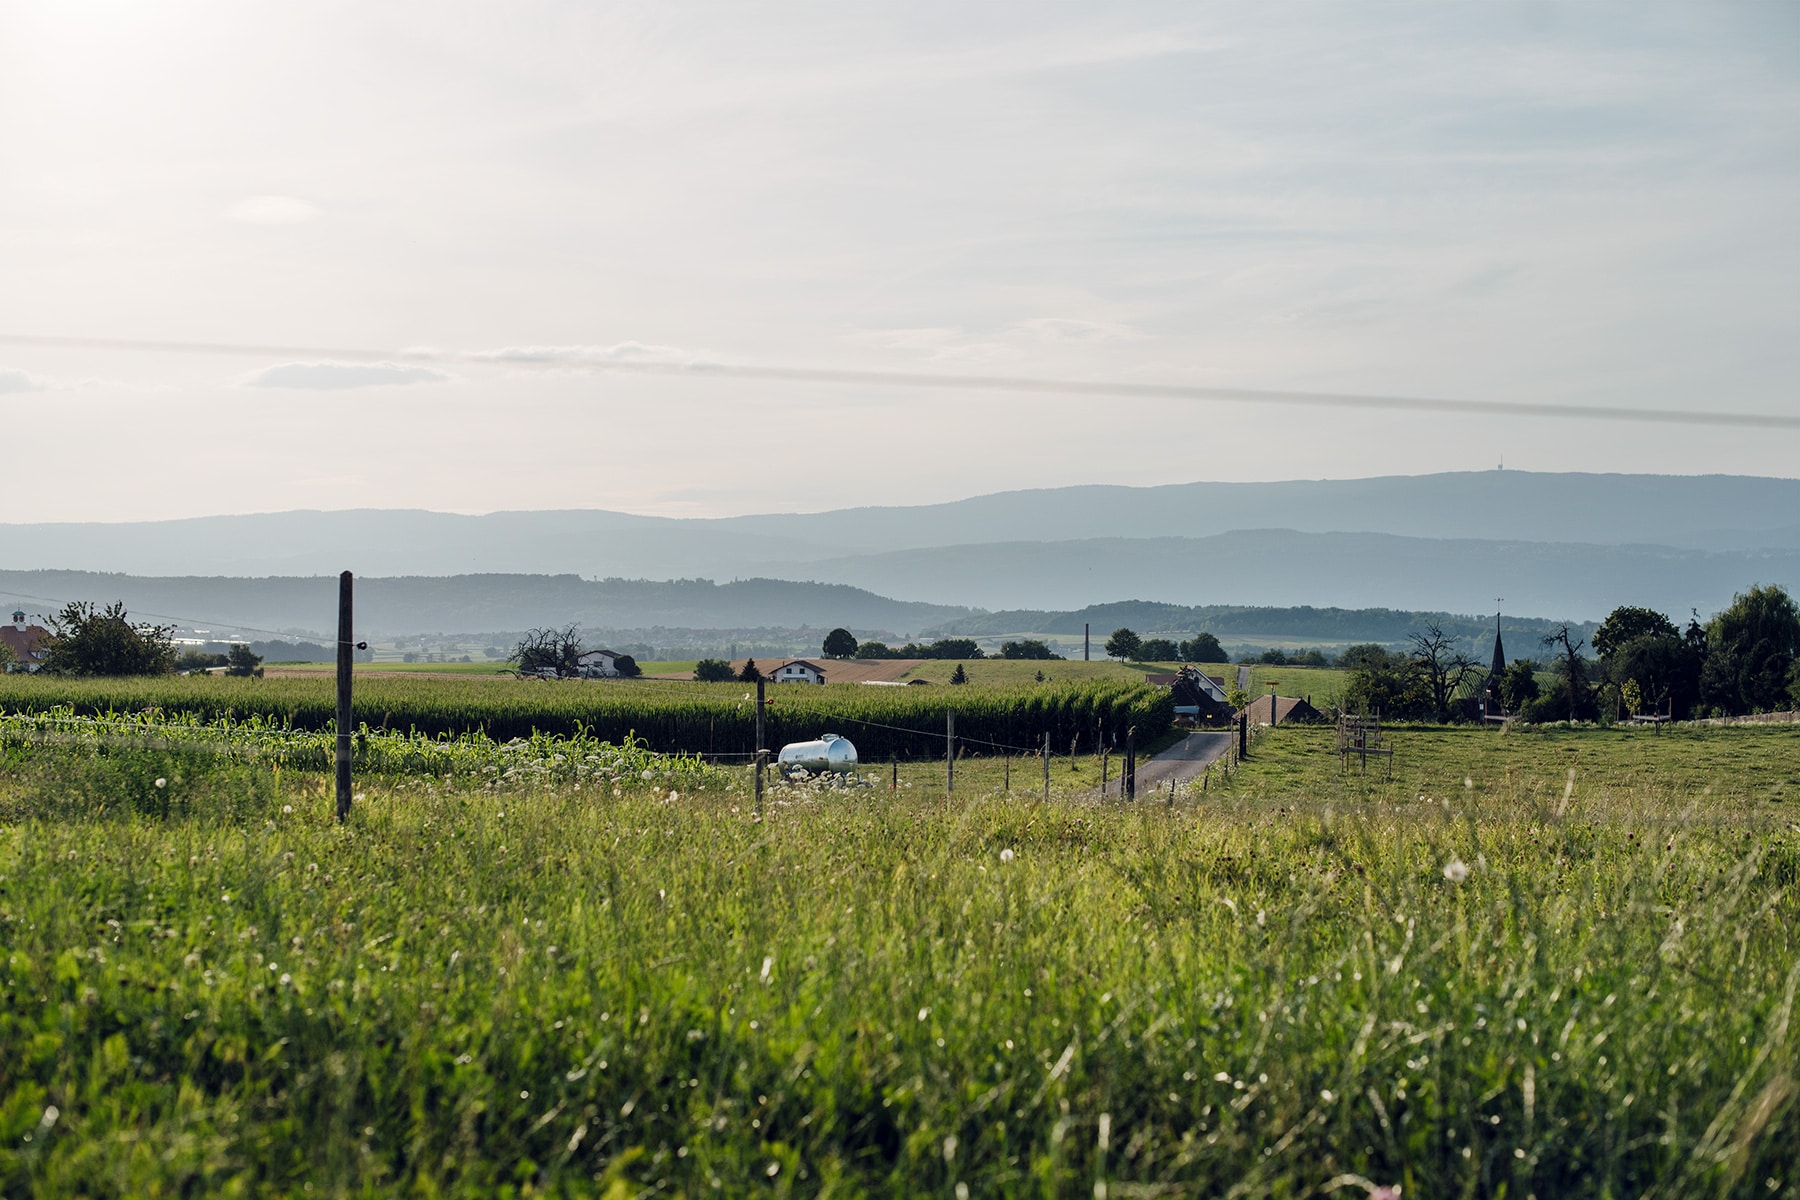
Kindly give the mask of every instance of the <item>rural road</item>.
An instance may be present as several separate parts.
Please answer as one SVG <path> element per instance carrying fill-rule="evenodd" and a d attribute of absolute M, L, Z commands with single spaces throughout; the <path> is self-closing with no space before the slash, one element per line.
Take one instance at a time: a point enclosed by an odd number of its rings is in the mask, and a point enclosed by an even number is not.
<path fill-rule="evenodd" d="M 1235 734 L 1230 731 L 1196 731 L 1150 760 L 1140 761 L 1137 772 L 1137 791 L 1140 799 L 1159 787 L 1166 789 L 1172 779 L 1179 785 L 1198 778 L 1207 767 L 1225 754 Z M 1118 795 L 1121 781 L 1116 777 L 1108 781 L 1107 794 Z"/>
<path fill-rule="evenodd" d="M 1247 665 L 1239 665 L 1237 669 L 1237 687 L 1241 690 L 1248 691 L 1250 682 L 1250 667 Z"/>

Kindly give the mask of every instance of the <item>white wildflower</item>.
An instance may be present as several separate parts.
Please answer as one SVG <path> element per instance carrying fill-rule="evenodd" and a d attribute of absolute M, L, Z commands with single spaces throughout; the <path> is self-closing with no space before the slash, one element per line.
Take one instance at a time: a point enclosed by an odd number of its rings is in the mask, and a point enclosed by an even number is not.
<path fill-rule="evenodd" d="M 999 857 L 1001 862 L 1012 862 L 1015 856 L 1013 849 L 1006 848 L 1001 850 Z"/>
<path fill-rule="evenodd" d="M 167 783 L 166 778 L 158 777 L 154 782 L 154 786 L 159 789 L 165 788 Z"/>
<path fill-rule="evenodd" d="M 1460 883 L 1467 879 L 1470 872 L 1469 867 L 1459 859 L 1452 858 L 1443 868 L 1443 876 L 1452 883 Z"/>

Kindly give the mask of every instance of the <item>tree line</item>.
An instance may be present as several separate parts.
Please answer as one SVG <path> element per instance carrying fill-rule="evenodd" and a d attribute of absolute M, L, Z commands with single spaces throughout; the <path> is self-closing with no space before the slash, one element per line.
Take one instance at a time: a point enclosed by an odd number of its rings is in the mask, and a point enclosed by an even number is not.
<path fill-rule="evenodd" d="M 1674 720 L 1800 709 L 1800 609 L 1783 587 L 1755 585 L 1704 624 L 1694 612 L 1683 629 L 1661 612 L 1637 606 L 1619 606 L 1593 631 L 1591 647 L 1568 625 L 1537 640 L 1544 658 L 1516 657 L 1495 677 L 1486 665 L 1454 650 L 1449 638 L 1435 624 L 1409 635 L 1410 649 L 1396 652 L 1374 645 L 1349 647 L 1339 663 L 1352 669 L 1345 695 L 1347 707 L 1396 719 L 1454 720 L 1480 717 L 1483 700 L 1496 712 L 1534 722 L 1615 720 L 1635 716 L 1660 716 Z"/>

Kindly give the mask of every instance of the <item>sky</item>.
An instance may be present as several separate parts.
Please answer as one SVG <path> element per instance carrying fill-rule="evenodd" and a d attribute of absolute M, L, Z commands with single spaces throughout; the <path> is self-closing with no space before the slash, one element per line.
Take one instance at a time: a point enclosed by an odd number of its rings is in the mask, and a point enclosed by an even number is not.
<path fill-rule="evenodd" d="M 1785 2 L 1658 4 L 763 3 L 237 3 L 196 0 L 0 0 L 0 334 L 270 347 L 266 353 L 177 353 L 0 342 L 0 402 L 13 419 L 1 521 L 128 520 L 303 508 L 608 509 L 700 516 L 931 502 L 1014 488 L 1383 475 L 1489 468 L 1795 476 L 1800 431 L 1569 419 L 746 379 L 721 364 L 1800 415 L 1800 5 Z M 686 367 L 657 376 L 606 369 L 623 362 Z"/>

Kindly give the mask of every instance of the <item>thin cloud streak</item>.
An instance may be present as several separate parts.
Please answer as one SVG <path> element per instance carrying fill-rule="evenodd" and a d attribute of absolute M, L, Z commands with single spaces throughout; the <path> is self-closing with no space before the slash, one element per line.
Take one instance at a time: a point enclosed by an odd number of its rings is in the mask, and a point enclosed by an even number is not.
<path fill-rule="evenodd" d="M 1105 397 L 1351 409 L 1365 409 L 1774 429 L 1800 429 L 1800 415 L 1515 401 L 1501 401 L 1083 380 L 1060 380 L 1029 377 L 637 360 L 628 357 L 573 359 L 498 357 L 506 351 L 436 352 L 419 350 L 403 356 L 415 361 L 473 364 L 501 362 L 524 367 L 537 363 L 563 368 L 576 364 L 590 371 L 780 382 Z M 249 386 L 341 388 L 450 379 L 442 372 L 395 363 L 398 352 L 106 339 L 63 338 L 0 334 L 0 343 L 200 354 L 310 356 L 347 361 L 282 364 L 249 376 Z"/>

